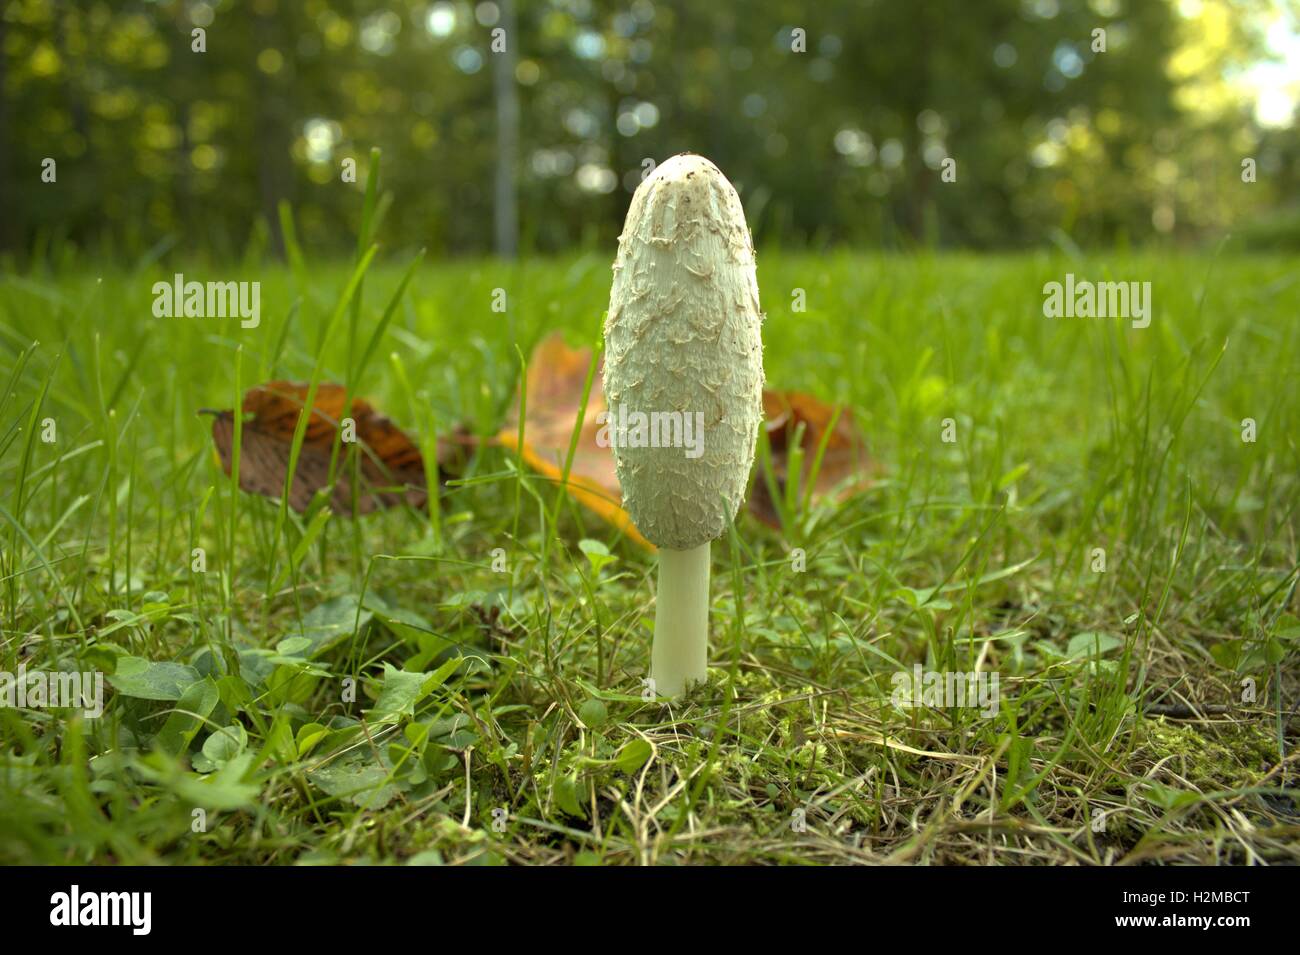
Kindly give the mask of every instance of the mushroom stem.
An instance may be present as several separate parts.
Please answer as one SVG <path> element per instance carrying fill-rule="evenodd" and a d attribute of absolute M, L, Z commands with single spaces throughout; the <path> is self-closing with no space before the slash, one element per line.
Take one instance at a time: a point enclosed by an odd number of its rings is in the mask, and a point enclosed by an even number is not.
<path fill-rule="evenodd" d="M 654 680 L 654 692 L 662 696 L 679 697 L 691 683 L 704 682 L 707 677 L 710 541 L 686 550 L 659 548 L 659 570 L 650 677 Z"/>

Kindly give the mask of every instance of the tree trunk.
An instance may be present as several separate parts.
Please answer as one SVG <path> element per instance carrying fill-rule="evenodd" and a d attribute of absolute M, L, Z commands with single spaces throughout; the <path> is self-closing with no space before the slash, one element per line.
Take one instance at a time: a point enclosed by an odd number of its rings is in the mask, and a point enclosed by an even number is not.
<path fill-rule="evenodd" d="M 515 258 L 518 251 L 518 208 L 516 176 L 520 118 L 517 87 L 515 78 L 517 37 L 513 0 L 502 0 L 500 26 L 505 32 L 505 51 L 493 52 L 496 113 L 497 162 L 495 175 L 494 208 L 495 249 L 498 256 L 509 259 Z"/>
<path fill-rule="evenodd" d="M 286 197 L 286 175 L 282 173 L 288 152 L 286 118 L 288 112 L 273 82 L 261 70 L 255 70 L 257 106 L 255 125 L 257 132 L 257 174 L 259 198 L 274 253 L 281 260 L 286 259 L 285 247 L 278 214 L 279 201 Z M 277 36 L 271 15 L 258 15 L 254 21 L 254 32 L 261 48 L 272 47 Z"/>
<path fill-rule="evenodd" d="M 11 171 L 9 167 L 10 149 L 8 134 L 8 100 L 4 90 L 6 79 L 7 56 L 3 53 L 6 39 L 6 18 L 0 14 L 0 207 L 11 211 L 11 214 L 0 216 L 0 252 L 12 248 L 15 244 L 13 223 L 19 219 L 15 196 L 11 192 L 13 188 Z"/>

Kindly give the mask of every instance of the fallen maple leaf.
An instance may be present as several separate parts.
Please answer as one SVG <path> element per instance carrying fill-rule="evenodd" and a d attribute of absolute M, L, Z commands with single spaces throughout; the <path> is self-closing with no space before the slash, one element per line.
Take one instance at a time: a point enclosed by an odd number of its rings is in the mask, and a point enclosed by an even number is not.
<path fill-rule="evenodd" d="M 526 376 L 527 409 L 522 457 L 530 468 L 558 482 L 563 481 L 565 464 L 591 359 L 591 349 L 571 349 L 557 332 L 540 342 L 533 351 Z M 621 506 L 622 497 L 611 449 L 597 445 L 598 417 L 606 408 L 597 368 L 568 478 L 566 489 L 575 499 L 645 548 L 653 549 Z M 517 398 L 494 442 L 518 453 L 519 422 Z"/>
<path fill-rule="evenodd" d="M 803 393 L 764 390 L 763 399 L 766 431 L 770 445 L 773 471 L 779 493 L 784 493 L 790 454 L 799 425 L 803 423 L 801 487 L 806 485 L 821 440 L 834 421 L 813 489 L 813 501 L 836 491 L 841 498 L 865 487 L 870 466 L 864 446 L 848 408 L 835 415 L 836 408 Z M 538 343 L 528 364 L 523 459 L 533 470 L 560 482 L 591 359 L 590 348 L 571 349 L 557 332 Z M 598 415 L 606 410 L 598 367 L 585 412 L 566 487 L 573 497 L 647 549 L 653 549 L 621 507 L 622 496 L 611 449 L 597 445 Z M 757 519 L 779 529 L 779 518 L 772 502 L 764 475 L 760 472 L 749 497 L 749 508 Z M 518 452 L 518 397 L 493 443 Z"/>
<path fill-rule="evenodd" d="M 316 493 L 327 486 L 334 439 L 345 416 L 353 418 L 360 462 L 361 486 L 357 488 L 357 512 L 365 514 L 378 508 L 406 504 L 419 509 L 427 503 L 426 478 L 421 453 L 405 433 L 361 398 L 352 399 L 350 413 L 344 415 L 345 387 L 324 382 L 318 386 L 290 490 L 289 503 L 296 511 L 304 511 Z M 283 494 L 293 437 L 310 388 L 306 383 L 275 381 L 249 389 L 242 401 L 243 421 L 239 483 L 244 491 L 278 499 Z M 330 503 L 337 513 L 351 514 L 353 504 L 353 465 L 347 458 L 348 444 L 343 444 L 337 457 Z M 231 474 L 234 427 L 233 411 L 207 411 L 214 415 L 212 436 L 226 475 Z M 439 472 L 454 466 L 458 449 L 454 442 L 438 442 Z"/>

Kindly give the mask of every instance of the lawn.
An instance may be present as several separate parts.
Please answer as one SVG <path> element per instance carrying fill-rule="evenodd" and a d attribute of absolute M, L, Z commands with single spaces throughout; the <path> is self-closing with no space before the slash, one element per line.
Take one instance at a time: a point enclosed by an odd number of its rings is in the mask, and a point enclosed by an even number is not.
<path fill-rule="evenodd" d="M 795 864 L 888 862 L 970 864 L 1255 863 L 1300 862 L 1300 797 L 1297 790 L 1300 515 L 1300 271 L 1294 258 L 1160 253 L 890 256 L 759 251 L 767 383 L 846 405 L 871 454 L 871 485 L 856 493 L 794 500 L 779 532 L 744 512 L 714 548 L 710 681 L 679 702 L 642 700 L 653 616 L 654 556 L 497 445 L 474 446 L 431 509 L 298 513 L 235 487 L 215 455 L 207 409 L 232 409 L 245 389 L 276 378 L 346 383 L 431 450 L 437 437 L 499 433 L 535 343 L 559 329 L 574 346 L 598 343 L 613 250 L 555 261 L 419 263 L 369 361 L 359 359 L 413 256 L 387 253 L 368 268 L 354 305 L 345 298 L 351 263 L 223 268 L 200 261 L 110 268 L 61 248 L 0 284 L 0 670 L 104 672 L 104 714 L 37 706 L 0 706 L 0 863 Z M 260 321 L 154 317 L 152 285 L 178 272 L 193 280 L 260 280 Z M 1044 284 L 1076 279 L 1151 282 L 1151 321 L 1044 317 Z M 895 676 L 924 671 L 997 675 L 992 706 L 898 705 Z"/>

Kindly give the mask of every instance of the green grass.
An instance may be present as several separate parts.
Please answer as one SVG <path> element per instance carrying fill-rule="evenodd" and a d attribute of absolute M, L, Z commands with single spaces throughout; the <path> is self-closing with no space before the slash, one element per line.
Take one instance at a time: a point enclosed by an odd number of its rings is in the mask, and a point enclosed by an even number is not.
<path fill-rule="evenodd" d="M 310 516 L 237 491 L 216 460 L 202 408 L 232 408 L 241 389 L 275 377 L 343 382 L 431 445 L 459 424 L 484 437 L 498 432 L 533 344 L 557 327 L 577 346 L 598 341 L 612 255 L 530 263 L 421 263 L 383 330 L 380 320 L 412 257 L 389 255 L 366 271 L 355 303 L 342 296 L 353 265 L 223 269 L 203 264 L 115 269 L 65 254 L 0 282 L 0 667 L 110 673 L 101 719 L 59 710 L 0 708 L 0 862 L 55 863 L 1071 863 L 1300 862 L 1296 703 L 1300 381 L 1300 270 L 1295 259 L 1121 254 L 1096 258 L 760 254 L 769 386 L 804 390 L 850 407 L 879 468 L 872 488 L 844 502 L 798 502 L 782 534 L 744 514 L 714 550 L 710 683 L 672 707 L 641 700 L 653 611 L 653 560 L 496 447 L 479 451 L 433 512 Z M 1156 309 L 1149 329 L 1114 320 L 1043 318 L 1041 287 L 1069 272 L 1080 278 L 1151 281 Z M 153 317 L 151 284 L 176 270 L 195 280 L 261 280 L 262 323 Z M 919 663 L 931 670 L 996 671 L 1002 695 L 996 716 L 958 707 L 900 709 L 891 703 L 893 674 Z M 506 289 L 507 312 L 491 312 L 492 289 Z M 806 290 L 807 311 L 791 313 L 793 289 Z M 1242 419 L 1256 420 L 1257 440 L 1242 441 Z"/>

